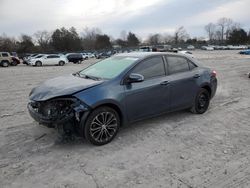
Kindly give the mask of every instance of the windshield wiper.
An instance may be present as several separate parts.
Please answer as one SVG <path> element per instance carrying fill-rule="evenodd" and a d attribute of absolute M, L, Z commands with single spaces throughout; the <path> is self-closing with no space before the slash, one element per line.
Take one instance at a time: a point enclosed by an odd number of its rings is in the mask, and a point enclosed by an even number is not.
<path fill-rule="evenodd" d="M 74 74 L 73 72 L 73 76 L 77 76 L 81 77 L 80 73 L 79 72 L 75 72 Z"/>
<path fill-rule="evenodd" d="M 82 74 L 79 72 L 73 73 L 74 76 L 79 76 L 77 77 L 88 79 L 97 80 L 101 80 L 101 78 L 99 77 L 92 76 L 90 75 Z"/>
<path fill-rule="evenodd" d="M 97 80 L 101 80 L 101 78 L 90 75 L 83 74 L 79 74 L 81 78 L 82 77 L 88 79 Z"/>

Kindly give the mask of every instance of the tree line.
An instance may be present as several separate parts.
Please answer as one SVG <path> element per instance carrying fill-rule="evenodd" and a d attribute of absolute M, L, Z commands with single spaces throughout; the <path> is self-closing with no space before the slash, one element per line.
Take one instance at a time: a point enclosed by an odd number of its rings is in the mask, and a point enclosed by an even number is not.
<path fill-rule="evenodd" d="M 42 53 L 67 52 L 87 51 L 106 50 L 110 50 L 115 45 L 119 46 L 122 48 L 132 48 L 137 47 L 140 45 L 151 45 L 153 46 L 163 44 L 169 44 L 174 46 L 189 45 L 189 44 L 196 45 L 218 44 L 222 45 L 229 44 L 235 45 L 246 44 L 250 44 L 250 30 L 248 33 L 242 28 L 240 23 L 235 22 L 229 18 L 221 18 L 215 23 L 209 23 L 204 28 L 208 36 L 208 41 L 203 38 L 191 38 L 183 26 L 177 28 L 173 34 L 164 34 L 158 33 L 150 34 L 144 42 L 135 33 L 131 32 L 122 31 L 121 35 L 118 39 L 114 39 L 110 36 L 106 34 L 103 34 L 101 30 L 97 28 L 85 28 L 82 32 L 78 33 L 74 27 L 68 29 L 64 27 L 57 29 L 52 32 L 46 31 L 38 31 L 31 36 L 23 33 L 18 39 L 2 34 L 0 37 L 0 51 L 14 51 L 20 53 L 33 53 L 37 52 Z"/>
<path fill-rule="evenodd" d="M 235 22 L 230 18 L 222 17 L 224 18 L 217 19 L 219 20 L 215 23 L 212 23 L 212 22 L 208 24 L 204 27 L 208 35 L 210 45 L 211 44 L 232 44 L 230 45 L 249 44 L 250 42 L 250 31 L 248 31 L 248 33 L 242 28 L 240 23 L 236 22 Z"/>

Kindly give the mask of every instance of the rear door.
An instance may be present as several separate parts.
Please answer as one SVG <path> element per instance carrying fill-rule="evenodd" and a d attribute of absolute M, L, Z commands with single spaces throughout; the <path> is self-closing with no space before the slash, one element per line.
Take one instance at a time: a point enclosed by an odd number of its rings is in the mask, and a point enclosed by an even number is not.
<path fill-rule="evenodd" d="M 186 58 L 181 56 L 175 56 L 167 55 L 169 56 L 165 56 L 167 61 L 168 72 L 170 80 L 170 102 L 171 110 L 173 110 L 182 109 L 186 107 L 190 107 L 193 104 L 194 100 L 199 88 L 198 79 L 199 81 L 200 76 L 196 68 L 196 65 Z"/>
<path fill-rule="evenodd" d="M 60 58 L 60 56 L 56 55 L 54 55 L 53 60 L 54 65 L 55 65 L 59 64 Z"/>
<path fill-rule="evenodd" d="M 125 102 L 127 114 L 130 121 L 138 120 L 143 118 L 161 113 L 169 109 L 169 91 L 164 62 L 162 56 L 155 56 L 157 57 L 152 57 L 141 62 L 128 74 L 135 73 L 140 74 L 144 76 L 144 81 L 136 83 L 131 83 L 124 86 L 126 95 Z"/>
<path fill-rule="evenodd" d="M 57 64 L 57 55 L 48 55 L 46 59 L 46 64 L 49 65 L 53 65 Z"/>

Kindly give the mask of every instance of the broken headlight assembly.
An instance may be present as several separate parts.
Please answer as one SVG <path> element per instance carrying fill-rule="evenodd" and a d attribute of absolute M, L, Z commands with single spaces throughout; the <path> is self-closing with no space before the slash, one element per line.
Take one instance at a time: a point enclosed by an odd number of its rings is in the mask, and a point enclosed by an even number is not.
<path fill-rule="evenodd" d="M 40 123 L 45 124 L 62 124 L 72 119 L 72 118 L 76 118 L 74 119 L 79 122 L 81 116 L 83 112 L 88 110 L 88 106 L 79 100 L 75 98 L 54 98 L 56 99 L 52 99 L 45 101 L 32 101 L 28 104 L 28 108 L 31 115 L 34 119 Z"/>

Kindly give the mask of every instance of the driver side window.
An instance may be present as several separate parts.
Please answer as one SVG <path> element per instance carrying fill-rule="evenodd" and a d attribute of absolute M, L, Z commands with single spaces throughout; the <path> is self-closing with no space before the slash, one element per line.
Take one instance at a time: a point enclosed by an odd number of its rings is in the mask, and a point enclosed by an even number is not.
<path fill-rule="evenodd" d="M 141 62 L 133 69 L 132 73 L 135 73 L 143 75 L 145 80 L 148 79 L 156 77 L 165 76 L 165 68 L 163 60 L 161 56 L 157 56 L 159 57 L 153 57 L 145 60 Z"/>

